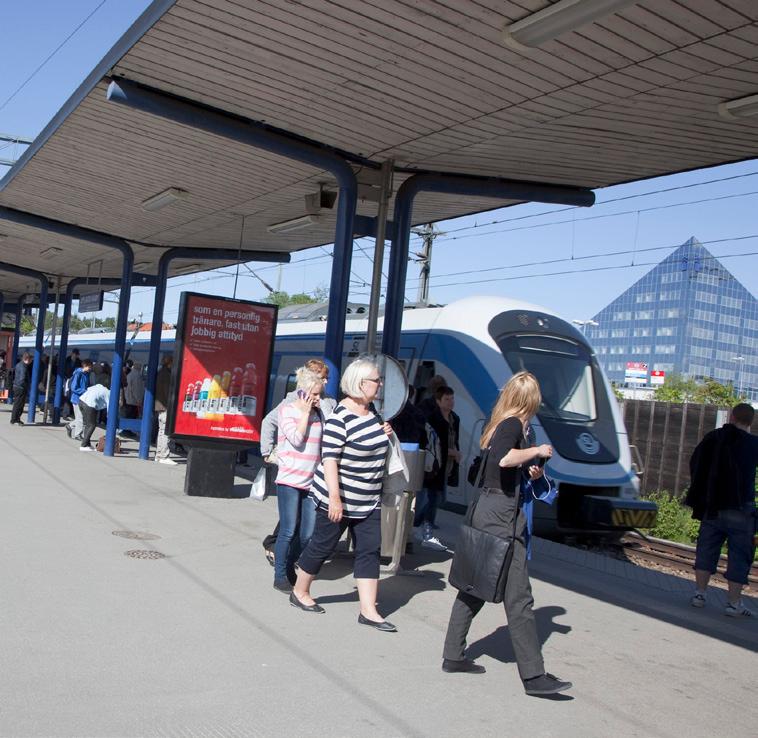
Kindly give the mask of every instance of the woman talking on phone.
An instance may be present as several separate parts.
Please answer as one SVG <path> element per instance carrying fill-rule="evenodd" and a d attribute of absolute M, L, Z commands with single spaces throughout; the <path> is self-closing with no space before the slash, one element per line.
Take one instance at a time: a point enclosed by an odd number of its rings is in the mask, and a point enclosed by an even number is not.
<path fill-rule="evenodd" d="M 533 601 L 527 568 L 527 553 L 525 540 L 526 518 L 522 508 L 521 491 L 521 475 L 526 472 L 531 479 L 538 479 L 543 473 L 540 461 L 552 457 L 552 447 L 545 444 L 529 448 L 526 436 L 529 422 L 540 406 L 541 394 L 537 379 L 530 372 L 520 371 L 511 378 L 500 393 L 479 444 L 486 454 L 481 495 L 475 507 L 471 523 L 472 527 L 500 537 L 513 540 L 513 553 L 507 574 L 503 603 L 519 672 L 526 694 L 536 696 L 550 695 L 570 689 L 571 683 L 560 680 L 545 671 L 533 610 Z M 452 609 L 445 641 L 442 670 L 446 672 L 482 673 L 486 669 L 465 657 L 466 639 L 473 618 L 482 608 L 484 601 L 459 590 Z"/>
<path fill-rule="evenodd" d="M 276 479 L 279 517 L 279 530 L 274 551 L 274 588 L 289 594 L 296 579 L 294 563 L 312 536 L 315 520 L 315 506 L 308 493 L 320 460 L 323 419 L 320 404 L 324 383 L 318 372 L 303 366 L 296 371 L 297 389 L 295 398 L 279 405 L 277 418 L 278 432 L 278 471 Z"/>

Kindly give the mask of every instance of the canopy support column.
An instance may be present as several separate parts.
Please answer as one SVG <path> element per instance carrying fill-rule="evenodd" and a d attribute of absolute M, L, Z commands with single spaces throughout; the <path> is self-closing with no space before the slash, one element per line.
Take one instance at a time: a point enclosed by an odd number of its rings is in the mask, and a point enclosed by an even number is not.
<path fill-rule="evenodd" d="M 242 258 L 246 261 L 260 261 L 286 263 L 290 260 L 290 254 L 271 252 L 241 252 L 233 250 L 214 249 L 176 248 L 164 252 L 159 261 L 153 312 L 147 374 L 143 404 L 143 414 L 140 430 L 139 458 L 145 460 L 149 458 L 150 441 L 152 433 L 152 425 L 155 403 L 155 392 L 159 358 L 166 290 L 170 262 L 176 259 L 213 259 L 227 261 Z"/>
<path fill-rule="evenodd" d="M 325 358 L 331 369 L 327 391 L 335 395 L 341 369 L 352 250 L 353 226 L 357 201 L 357 181 L 352 168 L 342 156 L 332 150 L 314 145 L 261 124 L 206 107 L 124 79 L 110 81 L 107 94 L 107 100 L 193 128 L 199 129 L 328 171 L 336 178 L 339 190 L 334 249 L 334 259 L 331 279 L 325 348 Z"/>
<path fill-rule="evenodd" d="M 522 201 L 531 201 L 578 206 L 591 206 L 594 202 L 594 193 L 586 188 L 545 184 L 497 178 L 484 178 L 442 173 L 425 173 L 412 176 L 401 185 L 396 196 L 394 216 L 395 227 L 391 249 L 382 345 L 383 353 L 397 357 L 400 346 L 400 335 L 401 331 L 413 204 L 415 197 L 421 192 L 431 192 Z"/>

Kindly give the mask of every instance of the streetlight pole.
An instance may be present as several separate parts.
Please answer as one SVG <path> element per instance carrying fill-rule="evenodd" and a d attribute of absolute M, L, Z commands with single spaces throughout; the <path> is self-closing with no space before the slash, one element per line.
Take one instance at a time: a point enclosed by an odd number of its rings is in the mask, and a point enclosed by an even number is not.
<path fill-rule="evenodd" d="M 586 326 L 590 326 L 595 327 L 599 325 L 599 323 L 591 319 L 584 320 L 574 319 L 573 318 L 572 322 L 580 327 L 583 334 L 587 333 L 586 332 Z"/>
<path fill-rule="evenodd" d="M 745 360 L 744 356 L 740 355 L 740 356 L 733 357 L 733 361 L 738 362 L 737 370 L 738 374 L 738 396 L 742 397 L 743 383 L 743 369 Z"/>

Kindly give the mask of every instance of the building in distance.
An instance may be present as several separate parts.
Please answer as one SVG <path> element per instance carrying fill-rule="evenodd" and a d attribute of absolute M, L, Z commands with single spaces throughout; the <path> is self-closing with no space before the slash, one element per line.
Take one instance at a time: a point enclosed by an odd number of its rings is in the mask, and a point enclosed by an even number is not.
<path fill-rule="evenodd" d="M 758 300 L 693 236 L 586 323 L 586 335 L 596 352 L 598 360 L 610 379 L 618 386 L 650 386 L 661 380 L 660 374 L 653 378 L 651 372 L 664 372 L 664 376 L 679 374 L 697 380 L 712 378 L 723 384 L 729 383 L 752 399 L 758 398 Z M 641 365 L 645 365 L 646 379 L 639 377 Z"/>

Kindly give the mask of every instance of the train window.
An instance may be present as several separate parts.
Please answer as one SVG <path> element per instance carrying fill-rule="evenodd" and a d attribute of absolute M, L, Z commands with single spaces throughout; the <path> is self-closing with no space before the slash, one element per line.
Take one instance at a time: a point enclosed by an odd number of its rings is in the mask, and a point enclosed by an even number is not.
<path fill-rule="evenodd" d="M 539 381 L 543 400 L 539 415 L 571 421 L 585 421 L 597 419 L 597 412 L 594 377 L 590 354 L 583 346 L 559 337 L 537 336 L 511 336 L 502 337 L 498 342 L 502 352 L 512 371 L 526 370 L 534 374 Z"/>
<path fill-rule="evenodd" d="M 290 373 L 287 377 L 285 388 L 285 397 L 291 392 L 295 391 L 297 387 L 297 377 L 295 373 Z"/>

